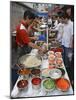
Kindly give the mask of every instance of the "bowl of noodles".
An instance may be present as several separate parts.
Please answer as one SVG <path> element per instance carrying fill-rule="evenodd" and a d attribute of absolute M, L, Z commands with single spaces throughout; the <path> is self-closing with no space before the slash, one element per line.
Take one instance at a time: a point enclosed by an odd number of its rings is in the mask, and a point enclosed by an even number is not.
<path fill-rule="evenodd" d="M 42 62 L 42 58 L 41 57 L 37 55 L 32 55 L 29 54 L 25 55 L 19 58 L 18 63 L 23 65 L 25 69 L 26 68 L 33 68 L 40 67 Z"/>

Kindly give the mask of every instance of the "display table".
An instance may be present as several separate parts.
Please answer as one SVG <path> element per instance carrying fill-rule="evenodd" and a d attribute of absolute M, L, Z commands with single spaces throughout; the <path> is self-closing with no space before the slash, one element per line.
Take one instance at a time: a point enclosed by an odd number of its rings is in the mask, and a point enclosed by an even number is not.
<path fill-rule="evenodd" d="M 69 90 L 66 92 L 62 92 L 56 89 L 54 91 L 47 93 L 43 90 L 43 86 L 42 85 L 40 90 L 34 90 L 32 87 L 31 80 L 31 76 L 28 81 L 29 81 L 28 91 L 27 92 L 25 91 L 19 91 L 17 87 L 17 82 L 23 78 L 19 76 L 18 80 L 17 80 L 13 89 L 11 92 L 11 96 L 12 98 L 23 97 L 31 97 L 44 96 L 55 96 L 60 95 L 58 96 L 63 95 L 72 95 L 73 94 L 73 90 L 71 84 Z M 41 67 L 41 69 L 48 68 L 48 59 L 45 60 L 43 59 Z M 69 78 L 65 67 L 63 63 L 63 67 L 65 71 L 65 73 L 64 77 L 69 80 Z M 31 55 L 32 54 L 34 53 L 32 49 Z M 35 51 L 35 53 L 36 53 L 36 52 Z"/>

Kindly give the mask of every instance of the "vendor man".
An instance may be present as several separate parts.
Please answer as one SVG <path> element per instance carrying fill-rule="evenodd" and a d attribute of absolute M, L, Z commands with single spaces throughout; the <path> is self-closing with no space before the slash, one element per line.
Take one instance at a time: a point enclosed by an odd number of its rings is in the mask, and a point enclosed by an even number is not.
<path fill-rule="evenodd" d="M 42 52 L 46 51 L 42 49 L 42 48 L 31 42 L 32 38 L 30 36 L 29 38 L 28 28 L 32 23 L 35 18 L 35 15 L 31 12 L 29 11 L 25 11 L 24 14 L 22 22 L 17 26 L 16 31 L 16 42 L 19 48 L 20 48 L 20 52 L 19 56 L 21 56 L 30 52 L 30 48 L 34 48 L 40 50 Z M 33 37 L 33 39 L 34 39 L 34 38 Z"/>

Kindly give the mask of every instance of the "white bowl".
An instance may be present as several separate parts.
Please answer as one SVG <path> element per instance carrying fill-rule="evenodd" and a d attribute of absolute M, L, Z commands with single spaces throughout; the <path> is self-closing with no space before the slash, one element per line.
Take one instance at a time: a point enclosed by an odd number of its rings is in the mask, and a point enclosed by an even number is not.
<path fill-rule="evenodd" d="M 50 70 L 49 74 L 51 78 L 55 80 L 61 78 L 62 74 L 61 70 L 56 68 L 54 68 Z"/>

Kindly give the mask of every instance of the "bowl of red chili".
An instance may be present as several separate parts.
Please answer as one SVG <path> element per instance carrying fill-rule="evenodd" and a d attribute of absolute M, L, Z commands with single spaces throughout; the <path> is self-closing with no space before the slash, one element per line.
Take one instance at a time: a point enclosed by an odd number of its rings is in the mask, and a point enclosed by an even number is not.
<path fill-rule="evenodd" d="M 41 87 L 41 78 L 37 77 L 36 77 L 32 78 L 32 79 L 31 83 L 32 81 L 32 85 L 33 89 L 40 89 Z"/>

